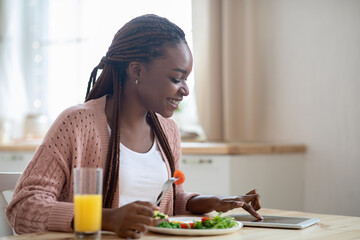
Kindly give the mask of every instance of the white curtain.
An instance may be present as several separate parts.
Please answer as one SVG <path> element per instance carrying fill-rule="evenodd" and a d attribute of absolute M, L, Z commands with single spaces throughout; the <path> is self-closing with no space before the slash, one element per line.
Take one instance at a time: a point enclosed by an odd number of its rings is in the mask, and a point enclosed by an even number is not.
<path fill-rule="evenodd" d="M 259 133 L 260 103 L 259 81 L 256 70 L 256 55 L 254 29 L 256 23 L 254 19 L 254 0 L 194 0 L 192 4 L 193 12 L 194 61 L 196 84 L 195 84 L 198 107 L 199 121 L 204 128 L 209 140 L 220 141 L 251 141 L 258 140 Z"/>
<path fill-rule="evenodd" d="M 24 66 L 23 63 L 23 53 L 22 49 L 24 48 L 22 34 L 23 36 L 23 23 L 22 0 L 0 0 L 0 123 L 1 133 L 0 140 L 6 141 L 14 135 L 21 135 L 21 129 L 17 128 L 22 122 L 23 116 L 27 109 L 25 85 L 23 73 Z"/>

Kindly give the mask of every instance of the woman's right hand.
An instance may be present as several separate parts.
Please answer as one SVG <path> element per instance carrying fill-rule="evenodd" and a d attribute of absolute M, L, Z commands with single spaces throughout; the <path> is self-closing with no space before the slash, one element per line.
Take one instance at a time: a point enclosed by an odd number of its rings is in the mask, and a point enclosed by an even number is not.
<path fill-rule="evenodd" d="M 151 225 L 153 216 L 153 210 L 158 210 L 158 208 L 150 203 L 141 201 L 136 201 L 115 209 L 103 209 L 102 224 L 102 230 L 110 231 L 115 232 L 118 236 L 126 238 L 137 239 L 141 237 L 143 233 L 147 232 L 147 226 Z"/>

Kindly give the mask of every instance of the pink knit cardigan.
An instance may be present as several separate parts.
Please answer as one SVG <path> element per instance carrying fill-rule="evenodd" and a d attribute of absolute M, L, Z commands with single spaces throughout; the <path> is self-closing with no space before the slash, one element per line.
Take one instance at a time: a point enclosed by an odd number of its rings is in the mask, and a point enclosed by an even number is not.
<path fill-rule="evenodd" d="M 32 159 L 23 173 L 16 187 L 13 198 L 6 211 L 8 221 L 17 233 L 24 233 L 44 231 L 59 231 L 72 232 L 71 223 L 74 214 L 73 197 L 73 169 L 77 167 L 99 167 L 104 169 L 105 165 L 109 141 L 109 134 L 106 115 L 105 116 L 106 95 L 104 97 L 71 107 L 61 113 L 49 130 L 41 145 L 37 149 Z M 157 115 L 167 137 L 175 159 L 175 168 L 178 169 L 181 155 L 179 131 L 174 121 Z M 176 187 L 175 214 L 187 214 L 186 205 L 188 199 L 198 194 L 185 193 L 181 185 Z M 173 188 L 166 193 L 160 205 L 161 211 L 168 215 L 172 215 L 173 209 Z M 171 177 L 169 164 L 161 146 L 159 146 L 168 171 L 168 176 Z M 116 208 L 119 204 L 119 188 L 118 186 L 112 208 Z"/>

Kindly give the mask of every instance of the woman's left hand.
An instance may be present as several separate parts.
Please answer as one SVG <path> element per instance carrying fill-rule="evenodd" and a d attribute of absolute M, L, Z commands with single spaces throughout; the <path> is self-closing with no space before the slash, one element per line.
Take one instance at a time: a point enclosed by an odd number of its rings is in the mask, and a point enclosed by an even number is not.
<path fill-rule="evenodd" d="M 235 208 L 241 207 L 248 212 L 253 216 L 261 220 L 264 218 L 257 212 L 261 207 L 260 199 L 260 195 L 254 189 L 244 195 L 235 196 L 229 197 L 207 196 L 197 196 L 193 198 L 188 201 L 187 208 L 190 212 L 203 214 L 204 213 L 210 212 L 214 210 L 218 212 L 226 212 Z"/>
<path fill-rule="evenodd" d="M 255 217 L 262 220 L 264 218 L 257 212 L 261 207 L 260 197 L 257 193 L 255 189 L 252 190 L 244 195 L 235 196 L 231 197 L 224 197 L 219 199 L 218 203 L 214 205 L 214 210 L 218 212 L 226 212 L 235 208 L 241 207 Z"/>

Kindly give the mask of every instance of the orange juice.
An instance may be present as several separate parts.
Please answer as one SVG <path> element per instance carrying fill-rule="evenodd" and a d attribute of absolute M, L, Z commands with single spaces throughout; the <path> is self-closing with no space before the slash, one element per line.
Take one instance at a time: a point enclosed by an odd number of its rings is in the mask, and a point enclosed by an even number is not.
<path fill-rule="evenodd" d="M 80 232 L 95 232 L 101 230 L 101 226 L 102 200 L 102 195 L 90 194 L 86 194 L 82 195 L 74 195 L 74 206 L 75 210 L 74 223 L 74 227 L 75 231 Z"/>

